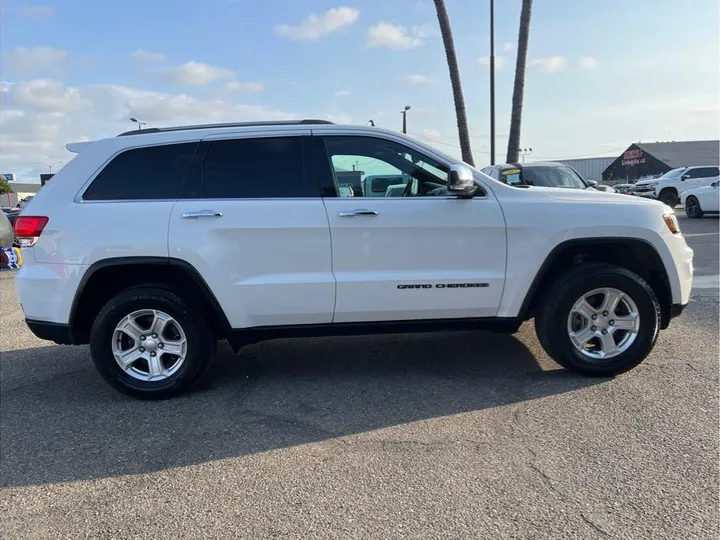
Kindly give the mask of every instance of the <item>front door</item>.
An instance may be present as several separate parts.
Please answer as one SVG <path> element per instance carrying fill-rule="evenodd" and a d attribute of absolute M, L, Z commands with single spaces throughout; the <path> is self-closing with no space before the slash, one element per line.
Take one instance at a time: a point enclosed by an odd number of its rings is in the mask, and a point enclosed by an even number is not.
<path fill-rule="evenodd" d="M 502 296 L 506 261 L 506 236 L 504 220 L 499 204 L 491 192 L 486 191 L 472 199 L 461 200 L 449 194 L 446 187 L 448 166 L 403 142 L 384 137 L 342 135 L 326 136 L 319 140 L 316 134 L 316 158 L 321 157 L 317 169 L 327 168 L 336 186 L 338 175 L 352 170 L 364 177 L 396 179 L 381 190 L 374 179 L 372 189 L 343 198 L 336 188 L 325 194 L 324 201 L 331 229 L 333 271 L 337 284 L 334 323 L 495 316 Z"/>

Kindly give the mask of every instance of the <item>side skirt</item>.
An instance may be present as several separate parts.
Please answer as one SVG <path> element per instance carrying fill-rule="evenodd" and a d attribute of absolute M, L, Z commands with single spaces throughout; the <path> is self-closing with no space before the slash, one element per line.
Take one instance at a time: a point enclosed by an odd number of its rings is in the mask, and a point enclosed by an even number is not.
<path fill-rule="evenodd" d="M 505 333 L 516 333 L 523 321 L 517 318 L 493 318 L 439 319 L 345 323 L 257 327 L 231 330 L 228 340 L 236 354 L 241 347 L 256 343 L 276 339 L 349 336 L 414 333 L 423 333 L 457 331 L 476 331 L 481 330 Z"/>

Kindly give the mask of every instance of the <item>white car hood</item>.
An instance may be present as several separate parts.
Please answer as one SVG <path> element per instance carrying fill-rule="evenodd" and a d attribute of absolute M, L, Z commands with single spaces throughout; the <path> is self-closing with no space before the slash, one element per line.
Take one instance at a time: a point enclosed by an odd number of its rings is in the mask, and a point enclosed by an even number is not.
<path fill-rule="evenodd" d="M 599 191 L 594 189 L 579 189 L 559 188 L 531 187 L 530 189 L 539 194 L 551 199 L 568 201 L 589 202 L 602 202 L 616 204 L 624 204 L 659 205 L 664 206 L 664 204 L 655 200 L 638 197 L 631 197 L 622 194 Z"/>

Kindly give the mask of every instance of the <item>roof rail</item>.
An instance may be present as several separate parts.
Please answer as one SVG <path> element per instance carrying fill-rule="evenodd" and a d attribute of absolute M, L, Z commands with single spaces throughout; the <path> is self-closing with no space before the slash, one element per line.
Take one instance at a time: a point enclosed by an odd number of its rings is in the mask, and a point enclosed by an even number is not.
<path fill-rule="evenodd" d="M 316 124 L 334 124 L 331 121 L 318 119 L 305 119 L 301 120 L 286 120 L 264 121 L 229 123 L 203 124 L 155 128 L 137 129 L 121 133 L 117 136 L 139 135 L 142 134 L 181 131 L 201 129 L 223 128 L 244 127 L 269 126 L 295 125 Z"/>

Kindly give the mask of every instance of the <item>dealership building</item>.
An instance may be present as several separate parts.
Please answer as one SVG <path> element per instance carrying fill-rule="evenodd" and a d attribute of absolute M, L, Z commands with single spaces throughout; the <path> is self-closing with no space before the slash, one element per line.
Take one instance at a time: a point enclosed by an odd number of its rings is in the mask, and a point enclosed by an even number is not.
<path fill-rule="evenodd" d="M 641 143 L 633 143 L 602 172 L 602 181 L 611 184 L 622 182 L 633 182 L 639 179 L 651 177 L 662 174 L 676 168 L 691 166 L 718 166 L 720 159 L 720 140 L 705 140 L 701 141 L 692 141 Z"/>

